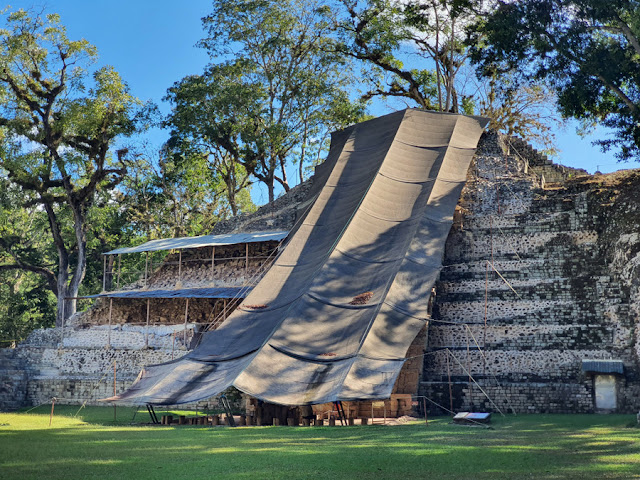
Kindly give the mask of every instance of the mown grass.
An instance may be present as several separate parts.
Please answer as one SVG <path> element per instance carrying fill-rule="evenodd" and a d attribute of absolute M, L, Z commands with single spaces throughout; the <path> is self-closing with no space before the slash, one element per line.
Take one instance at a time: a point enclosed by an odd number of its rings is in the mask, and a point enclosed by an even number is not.
<path fill-rule="evenodd" d="M 119 478 L 151 479 L 160 478 L 184 479 L 217 478 L 252 479 L 417 479 L 432 478 L 455 479 L 619 479 L 640 478 L 640 429 L 634 426 L 636 417 L 617 415 L 525 415 L 493 418 L 492 429 L 450 425 L 450 418 L 435 418 L 427 427 L 421 422 L 401 426 L 311 427 L 250 427 L 242 428 L 182 426 L 167 427 L 128 425 L 134 415 L 131 409 L 118 408 L 118 422 L 114 424 L 112 407 L 89 407 L 74 417 L 78 407 L 56 407 L 52 425 L 48 427 L 50 407 L 44 406 L 29 413 L 0 414 L 0 479 Z M 135 418 L 139 421 L 148 421 L 148 415 L 141 410 Z"/>

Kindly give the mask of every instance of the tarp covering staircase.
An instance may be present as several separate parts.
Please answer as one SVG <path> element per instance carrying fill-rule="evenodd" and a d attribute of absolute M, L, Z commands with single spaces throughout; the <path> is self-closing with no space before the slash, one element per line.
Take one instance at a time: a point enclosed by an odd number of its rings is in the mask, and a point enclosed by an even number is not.
<path fill-rule="evenodd" d="M 481 118 L 408 109 L 371 120 L 333 134 L 328 159 L 317 169 L 312 193 L 316 198 L 292 232 L 287 244 L 266 275 L 233 314 L 216 330 L 206 334 L 197 348 L 175 362 L 145 367 L 132 387 L 121 395 L 108 399 L 125 403 L 176 404 L 206 399 L 233 385 L 251 395 L 268 402 L 293 405 L 312 404 L 346 400 L 388 398 L 411 343 L 427 319 L 427 301 L 440 269 L 445 242 L 473 153 L 487 120 Z"/>

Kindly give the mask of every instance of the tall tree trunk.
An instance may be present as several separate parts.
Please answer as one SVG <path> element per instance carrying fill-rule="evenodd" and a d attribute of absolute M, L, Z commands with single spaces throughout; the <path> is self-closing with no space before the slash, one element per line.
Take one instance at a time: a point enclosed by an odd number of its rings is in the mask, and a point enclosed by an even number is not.
<path fill-rule="evenodd" d="M 274 184 L 273 177 L 269 183 L 267 183 L 268 193 L 268 202 L 271 203 L 275 200 L 274 191 Z"/>
<path fill-rule="evenodd" d="M 57 276 L 57 298 L 56 327 L 62 326 L 64 320 L 69 317 L 68 310 L 72 308 L 66 299 L 69 296 L 67 288 L 68 276 L 68 262 L 60 254 L 59 269 Z M 73 308 L 75 308 L 74 304 Z"/>

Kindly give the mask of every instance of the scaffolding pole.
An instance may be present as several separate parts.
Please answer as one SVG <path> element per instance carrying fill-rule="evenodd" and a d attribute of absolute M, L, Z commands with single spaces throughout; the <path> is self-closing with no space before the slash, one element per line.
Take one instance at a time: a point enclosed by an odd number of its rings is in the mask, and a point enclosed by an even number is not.
<path fill-rule="evenodd" d="M 116 284 L 116 289 L 120 289 L 119 288 L 121 276 L 121 254 L 118 254 L 118 270 Z"/>
<path fill-rule="evenodd" d="M 108 325 L 108 329 L 107 348 L 111 348 L 110 342 L 111 338 L 111 334 L 112 314 L 112 308 L 113 300 L 114 299 L 110 298 L 109 308 Z"/>
<path fill-rule="evenodd" d="M 146 319 L 145 340 L 145 348 L 149 348 L 149 333 L 150 313 L 150 298 L 147 298 L 146 313 Z"/>
<path fill-rule="evenodd" d="M 187 347 L 187 326 L 188 314 L 189 302 L 189 298 L 186 298 L 185 312 L 184 329 L 184 340 L 185 350 Z"/>
<path fill-rule="evenodd" d="M 107 256 L 105 255 L 103 255 L 103 284 L 102 291 L 104 292 L 106 289 L 106 272 L 107 260 Z"/>

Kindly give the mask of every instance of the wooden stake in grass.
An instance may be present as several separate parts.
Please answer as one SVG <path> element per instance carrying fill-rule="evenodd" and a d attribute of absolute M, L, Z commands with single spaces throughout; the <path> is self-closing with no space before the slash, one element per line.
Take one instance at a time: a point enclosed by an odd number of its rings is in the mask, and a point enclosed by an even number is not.
<path fill-rule="evenodd" d="M 446 352 L 447 352 L 446 358 L 449 389 L 450 410 L 450 414 L 453 416 L 454 415 L 453 408 L 452 388 L 451 379 L 450 367 L 449 358 L 450 352 L 447 348 Z"/>
<path fill-rule="evenodd" d="M 49 427 L 50 427 L 52 423 L 52 419 L 54 411 L 55 401 L 56 401 L 56 397 L 53 397 L 52 400 L 52 405 L 51 409 L 50 418 Z"/>
<path fill-rule="evenodd" d="M 425 418 L 425 425 L 428 426 L 427 406 L 426 401 L 426 397 L 423 397 L 423 403 Z"/>
<path fill-rule="evenodd" d="M 114 371 L 113 390 L 114 397 L 115 397 L 117 393 L 116 390 L 116 360 L 114 360 L 114 364 L 113 367 Z M 118 421 L 117 420 L 116 408 L 116 404 L 114 402 L 114 422 Z"/>

